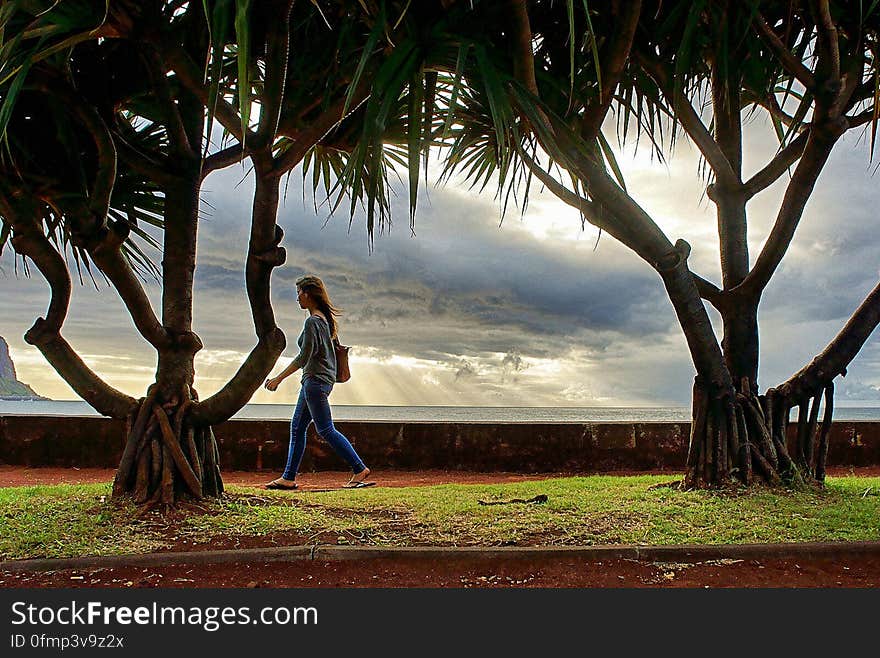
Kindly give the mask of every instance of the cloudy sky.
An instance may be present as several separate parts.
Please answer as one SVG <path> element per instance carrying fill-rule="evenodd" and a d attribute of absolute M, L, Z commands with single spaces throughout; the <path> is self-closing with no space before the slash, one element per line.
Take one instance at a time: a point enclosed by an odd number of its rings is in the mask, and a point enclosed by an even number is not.
<path fill-rule="evenodd" d="M 681 333 L 657 274 L 624 247 L 590 227 L 583 230 L 576 212 L 535 188 L 526 215 L 510 209 L 502 223 L 493 188 L 480 194 L 455 183 L 423 190 L 414 233 L 408 226 L 405 191 L 401 188 L 393 227 L 377 237 L 370 253 L 362 217 L 349 226 L 347 217 L 328 218 L 303 197 L 300 171 L 293 174 L 278 222 L 284 228 L 288 262 L 273 275 L 273 305 L 290 344 L 276 371 L 291 359 L 305 314 L 295 303 L 294 279 L 307 272 L 323 276 L 335 303 L 345 310 L 341 326 L 342 342 L 352 345 L 352 380 L 333 391 L 335 404 L 510 406 L 658 406 L 687 404 L 694 371 Z M 824 347 L 880 278 L 879 190 L 864 142 L 854 133 L 839 144 L 816 189 L 789 253 L 766 293 L 761 307 L 761 385 L 779 384 Z M 194 327 L 206 347 L 197 355 L 197 387 L 203 397 L 219 389 L 237 368 L 255 343 L 244 287 L 243 269 L 253 186 L 244 169 L 236 166 L 207 178 L 202 195 L 206 217 L 200 227 Z M 695 150 L 681 140 L 674 157 L 664 164 L 650 161 L 646 149 L 623 148 L 619 156 L 630 191 L 674 241 L 681 236 L 692 244 L 691 267 L 714 282 L 720 280 L 713 208 L 703 195 Z M 63 333 L 90 366 L 118 388 L 139 398 L 153 378 L 156 356 L 136 333 L 114 290 L 100 280 L 97 289 L 89 280 L 77 287 Z M 20 379 L 42 394 L 59 400 L 77 397 L 22 336 L 35 318 L 45 312 L 49 289 L 37 273 L 26 279 L 7 249 L 0 261 L 0 333 L 8 340 Z M 837 389 L 840 403 L 880 403 L 880 343 L 875 333 Z M 754 261 L 777 210 L 783 187 L 780 183 L 750 202 L 750 245 Z M 773 153 L 776 143 L 768 126 L 756 120 L 747 129 L 746 175 L 760 168 Z M 259 391 L 251 402 L 288 403 L 299 393 L 296 375 L 274 393 Z M 160 288 L 150 283 L 150 295 L 157 304 Z"/>

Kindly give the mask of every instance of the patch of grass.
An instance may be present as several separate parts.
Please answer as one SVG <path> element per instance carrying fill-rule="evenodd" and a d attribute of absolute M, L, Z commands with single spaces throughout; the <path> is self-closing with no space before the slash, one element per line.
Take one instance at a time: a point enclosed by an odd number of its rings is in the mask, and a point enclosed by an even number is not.
<path fill-rule="evenodd" d="M 151 552 L 165 545 L 157 533 L 144 529 L 136 517 L 137 510 L 133 504 L 109 503 L 111 484 L 88 484 L 0 488 L 0 559 L 47 557 L 67 557 L 83 555 L 106 555 Z"/>
<path fill-rule="evenodd" d="M 223 544 L 237 538 L 273 536 L 280 542 L 306 543 L 323 542 L 392 546 L 415 545 L 448 545 L 701 544 L 854 540 L 880 540 L 880 478 L 829 478 L 824 491 L 737 490 L 689 491 L 655 486 L 670 481 L 670 476 L 598 476 L 554 479 L 494 485 L 445 485 L 408 488 L 382 488 L 314 493 L 272 492 L 232 486 L 221 502 L 201 505 L 200 512 L 179 513 L 168 519 L 153 514 L 148 521 L 135 519 L 135 507 L 108 503 L 109 485 L 93 485 L 0 489 L 0 556 L 11 558 L 151 551 L 170 542 Z M 485 505 L 479 503 L 527 499 L 546 494 L 547 502 Z"/>
<path fill-rule="evenodd" d="M 328 531 L 370 545 L 542 545 L 639 543 L 648 544 L 783 542 L 880 539 L 880 478 L 829 478 L 825 492 L 779 491 L 681 491 L 671 488 L 651 488 L 668 481 L 669 476 L 594 476 L 494 485 L 456 485 L 296 494 L 269 492 L 265 498 L 278 500 L 281 505 L 252 507 L 234 498 L 247 490 L 232 486 L 233 497 L 225 503 L 222 515 L 188 518 L 184 532 L 195 537 L 242 532 L 266 534 L 284 530 L 310 535 Z M 549 499 L 543 504 L 480 505 L 479 501 L 504 501 L 516 498 L 529 499 L 541 493 Z M 861 495 L 872 488 L 875 495 Z"/>

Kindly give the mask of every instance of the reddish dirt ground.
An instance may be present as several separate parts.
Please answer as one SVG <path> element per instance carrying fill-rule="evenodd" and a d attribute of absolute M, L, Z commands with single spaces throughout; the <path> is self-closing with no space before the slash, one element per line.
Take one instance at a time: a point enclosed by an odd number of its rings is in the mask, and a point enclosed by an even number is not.
<path fill-rule="evenodd" d="M 551 473 L 523 474 L 507 472 L 480 472 L 429 470 L 409 471 L 376 471 L 369 477 L 383 487 L 410 487 L 453 483 L 468 484 L 493 484 L 579 475 L 588 475 L 592 473 Z M 94 468 L 65 468 L 49 467 L 31 468 L 19 466 L 0 465 L 0 487 L 27 486 L 46 484 L 72 484 L 106 482 L 112 481 L 115 470 Z M 297 481 L 304 490 L 332 488 L 339 487 L 348 480 L 351 472 L 323 471 L 300 474 Z M 281 474 L 277 472 L 230 471 L 222 473 L 224 482 L 230 484 L 259 487 Z M 848 476 L 871 477 L 880 477 L 880 465 L 859 467 L 828 467 L 828 475 L 832 477 Z M 668 475 L 673 479 L 681 474 L 674 471 L 615 471 L 609 475 Z"/>
<path fill-rule="evenodd" d="M 573 474 L 555 473 L 531 474 L 526 475 L 506 472 L 484 473 L 457 471 L 426 470 L 422 471 L 383 471 L 373 473 L 370 478 L 383 487 L 408 487 L 454 483 L 471 484 L 516 482 L 524 480 L 537 480 Z M 80 468 L 29 468 L 17 466 L 0 465 L 0 487 L 27 486 L 42 484 L 72 484 L 108 482 L 113 480 L 115 469 Z M 296 480 L 303 490 L 337 488 L 349 480 L 351 472 L 322 471 L 310 473 L 301 473 Z M 223 482 L 229 484 L 259 487 L 279 476 L 281 472 L 259 472 L 231 471 L 223 473 Z"/>
<path fill-rule="evenodd" d="M 880 587 L 880 557 L 851 560 L 713 560 L 694 564 L 641 562 L 632 560 L 589 560 L 566 558 L 531 560 L 503 558 L 432 560 L 412 558 L 339 561 L 244 562 L 212 565 L 180 565 L 160 567 L 136 567 L 20 573 L 0 572 L 0 587 L 173 588 L 249 588 L 373 587 L 396 588 L 419 587 L 442 588 L 542 588 L 579 587 L 624 588 L 828 587 L 833 588 Z"/>
<path fill-rule="evenodd" d="M 158 567 L 133 567 L 17 573 L 0 572 L 0 587 L 144 587 L 307 587 L 522 587 L 690 587 L 880 587 L 880 556 L 841 559 L 808 559 L 716 560 L 694 563 L 656 563 L 631 560 L 592 560 L 558 557 L 538 559 L 507 558 L 430 560 L 424 559 L 377 559 L 342 561 L 243 562 L 208 565 L 177 565 Z M 388 471 L 374 474 L 374 479 L 386 488 L 451 483 L 496 483 L 543 479 L 565 474 L 557 473 L 535 474 L 453 472 L 449 471 Z M 56 483 L 106 482 L 112 479 L 113 469 L 25 468 L 0 465 L 0 487 Z M 346 481 L 349 474 L 341 472 L 302 473 L 299 481 L 304 490 L 336 487 Z M 274 473 L 230 472 L 223 475 L 226 483 L 258 486 L 278 475 Z M 829 469 L 829 475 L 880 476 L 880 466 L 857 468 Z M 241 548 L 280 544 L 278 538 L 268 537 L 240 543 Z M 226 547 L 213 545 L 203 547 L 214 549 Z"/>

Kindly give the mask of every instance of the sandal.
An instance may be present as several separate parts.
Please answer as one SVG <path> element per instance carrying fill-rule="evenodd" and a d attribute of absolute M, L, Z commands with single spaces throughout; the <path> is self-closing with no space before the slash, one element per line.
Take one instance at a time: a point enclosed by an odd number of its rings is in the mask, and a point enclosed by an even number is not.
<path fill-rule="evenodd" d="M 264 488 L 270 490 L 296 490 L 300 487 L 295 483 L 290 485 L 282 483 L 281 479 L 279 478 L 268 483 L 264 485 Z"/>
<path fill-rule="evenodd" d="M 375 486 L 376 482 L 372 481 L 368 482 L 362 481 L 357 481 L 355 482 L 350 482 L 343 485 L 343 488 L 350 489 L 354 489 Z"/>
<path fill-rule="evenodd" d="M 372 472 L 369 468 L 365 467 L 363 470 L 353 475 L 351 479 L 347 483 L 343 485 L 343 488 L 360 488 L 374 485 L 373 481 L 370 483 L 364 482 Z M 361 475 L 360 479 L 355 480 L 355 477 Z"/>

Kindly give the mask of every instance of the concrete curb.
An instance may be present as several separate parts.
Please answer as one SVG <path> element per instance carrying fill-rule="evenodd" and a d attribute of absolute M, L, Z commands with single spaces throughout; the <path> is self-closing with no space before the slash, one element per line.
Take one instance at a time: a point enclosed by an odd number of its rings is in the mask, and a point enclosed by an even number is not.
<path fill-rule="evenodd" d="M 231 550 L 172 552 L 110 556 L 98 556 L 63 559 L 33 559 L 4 561 L 0 562 L 0 571 L 11 572 L 44 571 L 53 571 L 75 569 L 115 568 L 132 566 L 155 567 L 176 564 L 199 565 L 246 561 L 259 562 L 306 560 L 312 559 L 316 546 L 291 546 L 281 547 Z"/>
<path fill-rule="evenodd" d="M 585 560 L 624 559 L 659 562 L 693 562 L 722 559 L 787 559 L 810 558 L 839 559 L 874 556 L 880 557 L 880 541 L 858 542 L 817 542 L 770 544 L 643 546 L 633 545 L 546 547 L 370 547 L 327 545 L 295 546 L 232 550 L 177 552 L 63 559 L 12 560 L 0 562 L 0 572 L 28 572 L 130 567 L 128 566 L 155 567 L 181 564 L 198 565 L 238 562 L 281 562 L 301 560 L 338 561 L 342 560 L 401 559 L 459 560 L 464 559 L 581 559 Z"/>

